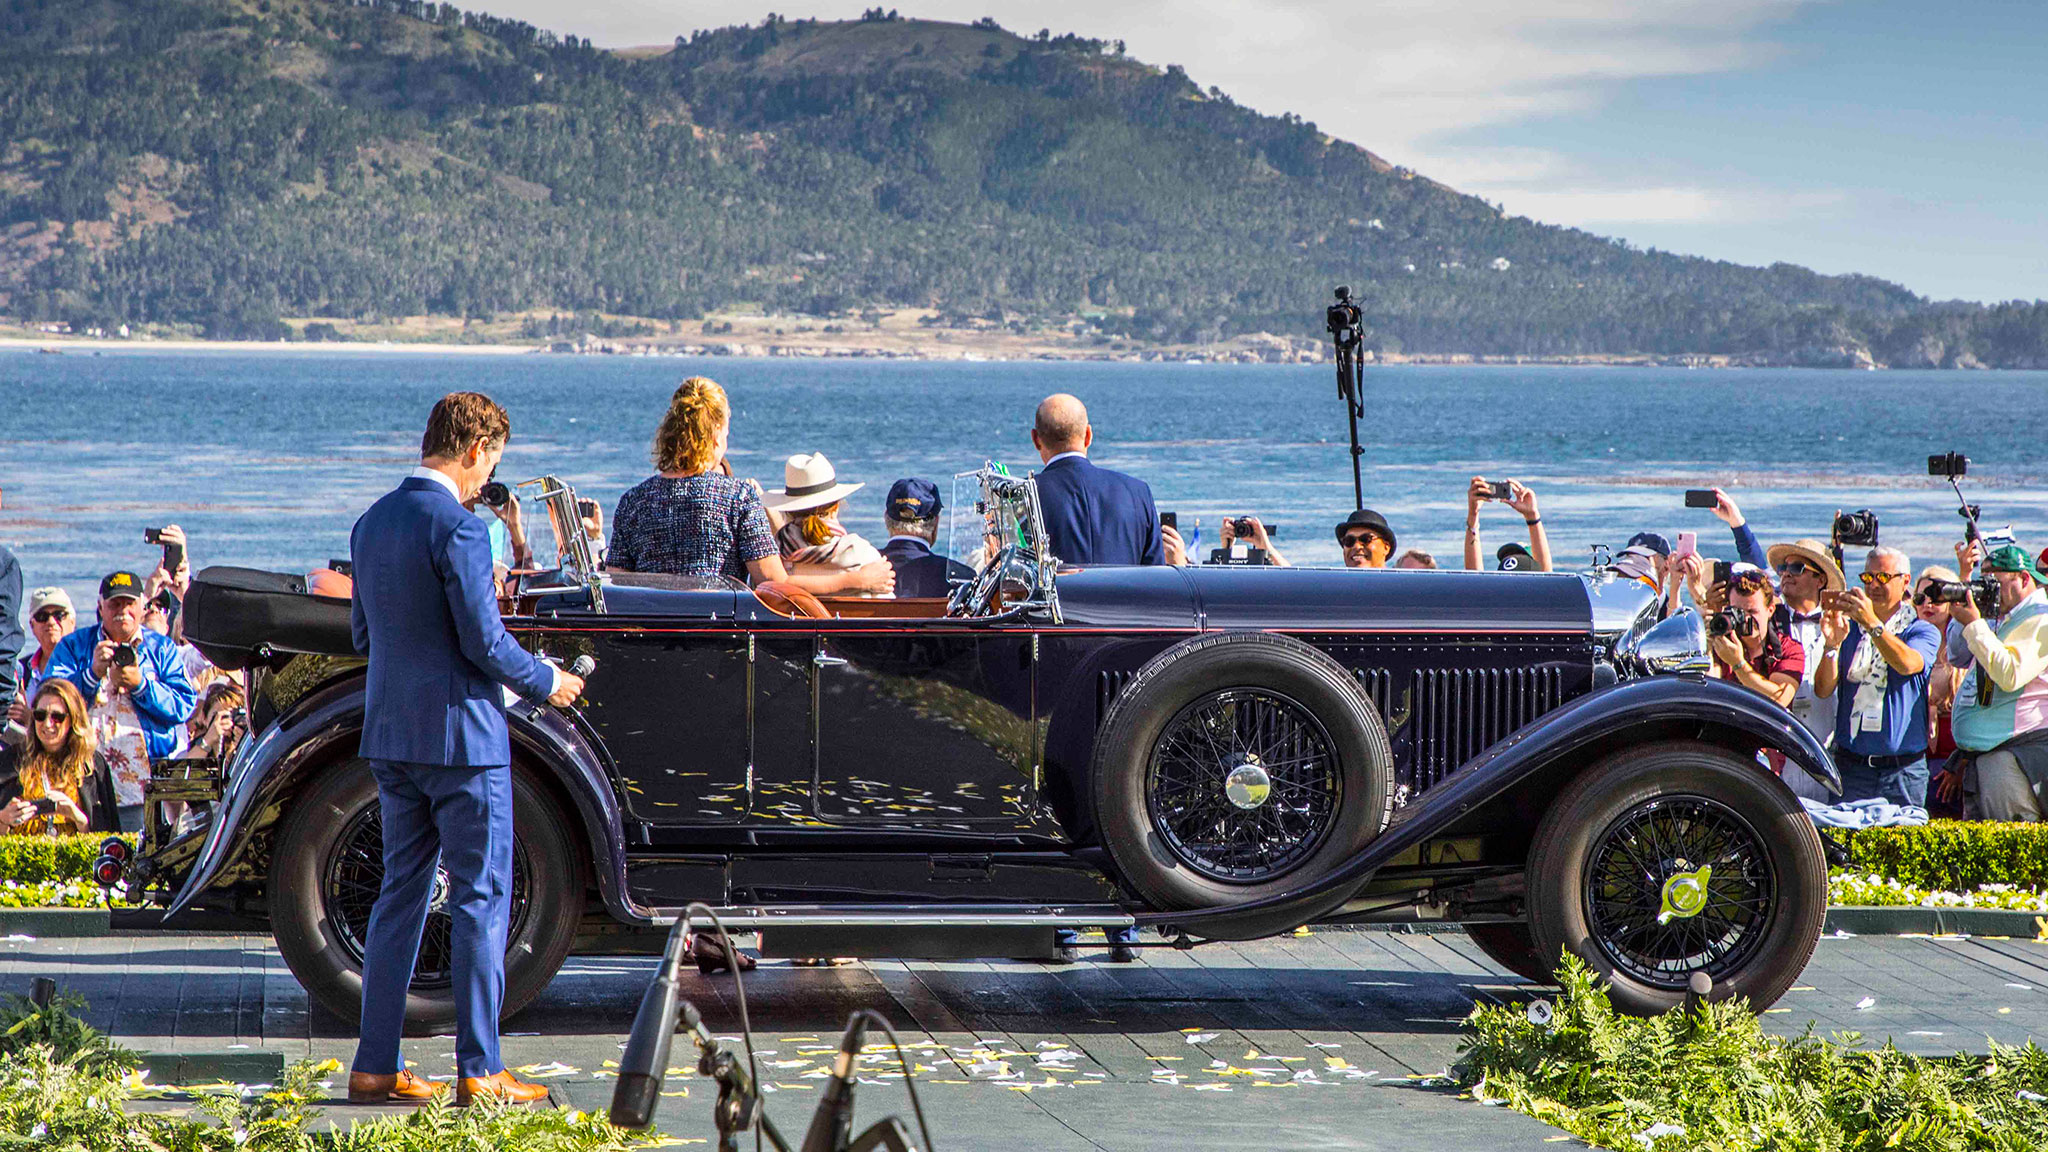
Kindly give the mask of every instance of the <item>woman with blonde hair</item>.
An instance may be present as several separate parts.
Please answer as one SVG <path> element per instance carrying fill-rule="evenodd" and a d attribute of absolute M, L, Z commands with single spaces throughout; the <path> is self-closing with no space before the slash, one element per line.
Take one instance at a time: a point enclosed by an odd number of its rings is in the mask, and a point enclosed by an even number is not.
<path fill-rule="evenodd" d="M 728 578 L 754 583 L 789 580 L 757 486 L 733 477 L 725 460 L 730 434 L 730 404 L 722 387 L 706 377 L 691 377 L 677 387 L 655 437 L 652 454 L 657 473 L 625 493 L 614 510 L 608 570 Z M 893 571 L 885 560 L 869 567 L 800 577 L 792 581 L 815 595 L 868 590 L 893 584 Z"/>
<path fill-rule="evenodd" d="M 67 680 L 53 678 L 38 685 L 30 706 L 31 734 L 20 746 L 0 748 L 0 834 L 50 834 L 118 831 L 111 775 L 93 740 L 86 705 L 78 689 Z"/>

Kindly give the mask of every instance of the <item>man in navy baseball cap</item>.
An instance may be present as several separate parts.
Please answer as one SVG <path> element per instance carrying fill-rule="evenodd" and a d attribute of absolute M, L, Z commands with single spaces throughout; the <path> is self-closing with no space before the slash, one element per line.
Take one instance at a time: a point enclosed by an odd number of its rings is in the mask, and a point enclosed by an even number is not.
<path fill-rule="evenodd" d="M 896 578 L 895 593 L 896 598 L 948 597 L 952 585 L 972 579 L 974 570 L 934 551 L 942 505 L 935 482 L 922 478 L 903 478 L 892 484 L 885 499 L 884 514 L 889 537 L 880 551 L 894 569 Z"/>

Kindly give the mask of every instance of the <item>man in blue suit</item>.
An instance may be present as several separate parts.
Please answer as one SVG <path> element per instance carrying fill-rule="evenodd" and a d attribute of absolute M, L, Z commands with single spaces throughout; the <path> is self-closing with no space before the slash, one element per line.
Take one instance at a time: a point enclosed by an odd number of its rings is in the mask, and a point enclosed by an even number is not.
<path fill-rule="evenodd" d="M 976 573 L 966 565 L 934 551 L 942 506 L 936 485 L 930 480 L 912 477 L 894 481 L 885 500 L 885 525 L 890 535 L 880 551 L 894 569 L 896 580 L 894 593 L 897 598 L 948 597 L 954 584 L 971 581 Z"/>
<path fill-rule="evenodd" d="M 497 465 L 509 434 L 509 417 L 496 403 L 479 393 L 452 393 L 435 404 L 423 439 L 421 467 L 363 514 L 352 531 L 354 644 L 369 660 L 360 755 L 370 761 L 379 787 L 385 872 L 366 938 L 360 1042 L 350 1075 L 349 1098 L 355 1102 L 424 1100 L 440 1090 L 404 1066 L 399 1047 L 407 996 L 438 866 L 447 873 L 446 909 L 451 919 L 457 1022 L 457 1104 L 485 1096 L 514 1102 L 541 1099 L 547 1088 L 518 1081 L 505 1072 L 497 1043 L 511 880 L 513 813 L 509 739 L 499 686 L 563 707 L 581 695 L 581 679 L 535 659 L 505 631 L 497 605 L 487 525 L 462 505 L 476 496 Z"/>
<path fill-rule="evenodd" d="M 1062 562 L 1081 565 L 1185 565 L 1185 547 L 1175 528 L 1161 525 L 1149 484 L 1124 474 L 1099 467 L 1086 458 L 1094 437 L 1083 402 L 1069 394 L 1055 394 L 1043 400 L 1036 410 L 1032 439 L 1045 466 L 1035 477 L 1052 553 Z M 1134 961 L 1137 928 L 1110 931 L 1110 960 L 1121 963 Z M 1074 960 L 1079 934 L 1068 929 L 1055 932 L 1060 963 Z"/>
<path fill-rule="evenodd" d="M 1139 479 L 1094 465 L 1087 456 L 1094 437 L 1084 404 L 1071 394 L 1054 394 L 1038 405 L 1032 438 L 1045 466 L 1035 477 L 1052 552 L 1063 562 L 1080 566 L 1185 564 L 1185 547 L 1175 529 L 1160 524 L 1150 487 Z"/>

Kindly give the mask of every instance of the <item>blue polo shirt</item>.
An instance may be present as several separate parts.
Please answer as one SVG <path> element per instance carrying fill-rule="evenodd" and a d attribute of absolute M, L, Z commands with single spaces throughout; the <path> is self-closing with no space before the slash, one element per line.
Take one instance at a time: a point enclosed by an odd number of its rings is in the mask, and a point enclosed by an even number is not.
<path fill-rule="evenodd" d="M 1853 626 L 1837 657 L 1837 666 L 1843 673 L 1836 687 L 1835 747 L 1866 757 L 1926 754 L 1928 727 L 1928 683 L 1942 635 L 1932 624 L 1916 618 L 1898 637 L 1923 658 L 1923 670 L 1909 677 L 1887 667 L 1887 680 L 1881 729 L 1850 735 L 1857 686 L 1845 676 L 1864 640 L 1862 628 Z"/>

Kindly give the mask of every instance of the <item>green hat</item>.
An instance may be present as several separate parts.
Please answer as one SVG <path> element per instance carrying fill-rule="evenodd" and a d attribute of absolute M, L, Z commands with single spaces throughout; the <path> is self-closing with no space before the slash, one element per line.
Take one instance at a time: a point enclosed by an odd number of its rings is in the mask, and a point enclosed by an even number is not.
<path fill-rule="evenodd" d="M 2048 583 L 2025 550 L 2015 545 L 2004 545 L 1992 551 L 1984 563 L 1984 571 L 2020 572 L 2028 574 L 2038 583 Z"/>

